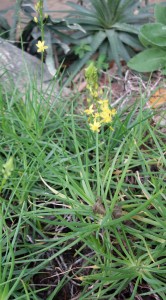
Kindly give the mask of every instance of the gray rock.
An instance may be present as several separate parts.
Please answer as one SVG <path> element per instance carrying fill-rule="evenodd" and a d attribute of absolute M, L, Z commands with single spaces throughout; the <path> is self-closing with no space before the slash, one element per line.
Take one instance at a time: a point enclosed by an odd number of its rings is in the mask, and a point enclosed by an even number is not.
<path fill-rule="evenodd" d="M 0 39 L 0 76 L 1 84 L 5 89 L 9 90 L 13 87 L 18 89 L 22 94 L 35 79 L 36 81 L 38 90 L 42 89 L 41 88 L 41 78 L 42 80 L 42 88 L 43 92 L 49 91 L 49 86 L 52 90 L 52 94 L 54 94 L 54 99 L 59 92 L 59 87 L 56 81 L 49 72 L 47 66 L 43 63 L 43 79 L 41 73 L 42 64 L 40 60 L 33 56 L 18 48 L 7 41 L 1 38 Z M 68 94 L 68 89 L 63 91 L 65 95 Z M 52 82 L 54 84 L 49 84 Z"/>

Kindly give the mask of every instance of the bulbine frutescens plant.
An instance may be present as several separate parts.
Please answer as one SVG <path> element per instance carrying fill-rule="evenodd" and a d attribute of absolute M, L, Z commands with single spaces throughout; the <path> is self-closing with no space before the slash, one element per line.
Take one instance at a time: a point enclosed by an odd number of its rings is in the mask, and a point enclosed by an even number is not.
<path fill-rule="evenodd" d="M 100 168 L 99 165 L 100 165 L 99 160 L 100 162 L 99 145 L 99 133 L 102 128 L 102 127 L 106 126 L 113 130 L 111 124 L 116 113 L 116 110 L 110 107 L 108 99 L 107 99 L 103 96 L 103 92 L 100 88 L 99 89 L 97 68 L 95 67 L 93 62 L 86 68 L 85 73 L 85 75 L 87 83 L 87 88 L 89 96 L 88 100 L 86 101 L 90 104 L 89 108 L 85 110 L 85 112 L 88 116 L 88 121 L 91 131 L 96 133 L 96 148 L 95 152 L 96 160 L 96 166 L 97 188 L 97 196 L 100 197 L 101 195 Z"/>
<path fill-rule="evenodd" d="M 85 69 L 85 74 L 87 82 L 87 89 L 89 93 L 89 98 L 87 99 L 90 104 L 89 108 L 85 110 L 85 113 L 89 116 L 88 120 L 90 128 L 93 132 L 99 132 L 102 125 L 106 125 L 105 124 L 110 126 L 110 129 L 112 129 L 111 125 L 113 118 L 113 117 L 116 113 L 116 110 L 109 107 L 109 103 L 108 99 L 102 99 L 102 90 L 99 89 L 98 81 L 98 77 L 97 70 L 93 63 L 92 63 Z"/>

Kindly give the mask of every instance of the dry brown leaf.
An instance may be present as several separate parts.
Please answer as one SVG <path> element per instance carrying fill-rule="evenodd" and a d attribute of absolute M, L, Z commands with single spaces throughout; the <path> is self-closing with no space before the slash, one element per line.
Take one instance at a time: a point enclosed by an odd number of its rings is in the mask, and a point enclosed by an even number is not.
<path fill-rule="evenodd" d="M 150 97 L 149 102 L 150 103 L 148 103 L 151 108 L 157 108 L 165 104 L 166 104 L 166 88 L 160 88 Z"/>

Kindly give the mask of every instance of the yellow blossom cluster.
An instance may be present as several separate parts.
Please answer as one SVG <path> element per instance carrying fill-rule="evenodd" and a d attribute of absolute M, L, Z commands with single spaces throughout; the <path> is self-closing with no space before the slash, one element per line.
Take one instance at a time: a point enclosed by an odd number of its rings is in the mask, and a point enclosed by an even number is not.
<path fill-rule="evenodd" d="M 100 127 L 104 124 L 111 124 L 113 119 L 113 117 L 116 113 L 116 110 L 109 107 L 109 102 L 106 98 L 105 100 L 100 100 L 97 102 L 97 106 L 96 104 L 91 104 L 89 108 L 85 110 L 85 112 L 89 117 L 89 125 L 91 130 L 95 132 L 99 132 L 100 131 Z M 109 128 L 112 129 L 112 127 Z"/>
<path fill-rule="evenodd" d="M 90 102 L 90 104 L 89 108 L 85 110 L 85 113 L 89 116 L 88 120 L 90 128 L 93 132 L 99 132 L 102 125 L 106 124 L 110 126 L 110 129 L 113 129 L 110 125 L 116 113 L 116 110 L 111 108 L 110 107 L 108 99 L 101 99 L 102 92 L 99 90 L 98 81 L 97 69 L 95 67 L 93 63 L 89 65 L 89 67 L 85 70 L 85 74 L 87 82 L 87 89 L 89 93 L 90 97 L 89 99 L 88 97 L 88 102 Z"/>
<path fill-rule="evenodd" d="M 35 23 L 38 23 L 40 19 L 41 13 L 42 15 L 43 6 L 42 1 L 39 0 L 35 5 L 35 11 L 36 9 L 37 16 L 34 16 L 34 19 L 33 19 Z"/>
<path fill-rule="evenodd" d="M 39 22 L 39 20 L 41 17 L 42 15 L 42 19 L 46 19 L 48 18 L 48 14 L 44 13 L 46 14 L 43 14 L 43 1 L 39 0 L 35 5 L 35 11 L 36 9 L 37 16 L 34 17 L 34 22 L 37 23 Z"/>

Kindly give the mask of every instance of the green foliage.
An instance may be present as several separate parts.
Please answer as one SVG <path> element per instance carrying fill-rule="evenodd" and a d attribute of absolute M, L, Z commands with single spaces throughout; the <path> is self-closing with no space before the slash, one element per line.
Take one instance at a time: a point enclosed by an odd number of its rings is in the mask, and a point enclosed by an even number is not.
<path fill-rule="evenodd" d="M 0 299 L 28 299 L 32 300 L 65 298 L 69 289 L 70 291 L 69 299 L 74 299 L 79 293 L 79 299 L 108 299 L 112 300 L 119 298 L 158 297 L 162 300 L 166 300 L 166 259 L 165 250 L 166 240 L 165 233 L 166 229 L 165 172 L 166 165 L 164 136 L 157 126 L 153 128 L 149 111 L 143 109 L 146 100 L 141 94 L 139 101 L 127 110 L 119 110 L 113 121 L 114 132 L 105 126 L 97 136 L 89 128 L 86 116 L 82 114 L 75 114 L 81 94 L 74 95 L 74 101 L 66 101 L 66 97 L 57 102 L 50 104 L 46 95 L 38 92 L 34 80 L 22 99 L 14 90 L 12 94 L 0 94 L 0 107 L 1 111 L 0 120 L 0 168 L 8 167 L 7 161 L 10 157 L 14 157 L 14 166 L 9 164 L 11 173 L 0 192 Z M 94 72 L 94 81 L 98 75 Z M 94 69 L 90 68 L 89 76 Z"/>
<path fill-rule="evenodd" d="M 69 2 L 68 5 L 73 9 L 69 11 L 68 15 L 65 19 L 68 25 L 76 24 L 79 25 L 81 29 L 74 32 L 71 36 L 73 39 L 74 44 L 79 46 L 83 44 L 88 45 L 92 48 L 90 51 L 84 53 L 83 57 L 79 59 L 71 65 L 67 71 L 71 76 L 71 78 L 75 76 L 78 71 L 88 62 L 88 60 L 102 54 L 107 58 L 106 62 L 115 61 L 120 72 L 121 68 L 121 60 L 127 61 L 132 57 L 134 53 L 143 49 L 138 39 L 138 35 L 140 26 L 149 20 L 150 14 L 148 11 L 148 7 L 144 8 L 140 8 L 140 1 L 134 0 L 118 0 L 114 1 L 110 0 L 91 0 L 89 4 L 88 8 Z"/>
<path fill-rule="evenodd" d="M 107 58 L 105 54 L 100 54 L 95 62 L 93 61 L 95 66 L 99 72 L 101 70 L 107 70 L 109 66 L 109 64 L 107 62 Z M 89 63 L 93 62 L 91 60 L 90 59 Z"/>
<path fill-rule="evenodd" d="M 166 12 L 166 7 L 165 5 L 157 4 L 155 7 L 155 18 L 156 22 L 153 24 L 146 24 L 142 27 L 140 31 L 139 38 L 143 46 L 147 48 L 142 52 L 131 59 L 128 63 L 128 65 L 130 68 L 140 72 L 152 72 L 160 69 L 163 70 L 166 68 Z"/>
<path fill-rule="evenodd" d="M 0 89 L 0 174 L 2 182 L 0 189 L 0 300 L 28 300 L 76 298 L 82 299 L 132 299 L 143 297 L 166 299 L 166 256 L 165 252 L 166 238 L 166 223 L 165 170 L 166 166 L 165 151 L 165 136 L 157 125 L 152 124 L 151 113 L 148 109 L 143 109 L 146 101 L 143 96 L 128 109 L 119 109 L 112 122 L 113 131 L 105 124 L 98 135 L 89 129 L 87 117 L 77 111 L 81 96 L 79 93 L 70 98 L 53 95 L 55 78 L 46 92 L 38 91 L 37 83 L 32 77 L 32 82 L 22 96 L 13 88 L 10 94 Z M 98 81 L 98 72 L 91 64 L 87 69 L 86 76 L 89 81 L 91 90 L 94 94 Z M 100 32 L 99 36 L 102 40 L 104 32 Z"/>
<path fill-rule="evenodd" d="M 74 53 L 79 56 L 80 59 L 83 58 L 84 54 L 85 56 L 85 53 L 92 50 L 91 46 L 86 44 L 81 43 L 81 44 L 74 47 L 73 50 L 74 48 Z"/>
<path fill-rule="evenodd" d="M 60 19 L 53 20 L 50 16 L 43 18 L 43 32 L 45 32 L 45 37 L 46 43 L 49 47 L 47 52 L 48 60 L 54 62 L 52 45 L 56 45 L 56 51 L 59 63 L 68 59 L 68 55 L 79 55 L 66 71 L 65 74 L 71 75 L 70 80 L 78 73 L 83 66 L 87 64 L 90 59 L 94 59 L 98 60 L 98 57 L 104 57 L 107 59 L 103 63 L 108 63 L 111 61 L 115 61 L 118 67 L 119 72 L 121 72 L 121 60 L 128 61 L 134 54 L 143 49 L 143 47 L 138 39 L 138 35 L 140 26 L 148 21 L 150 17 L 148 6 L 144 8 L 140 6 L 140 0 L 118 0 L 114 1 L 110 0 L 90 0 L 87 8 L 72 2 L 67 3 L 73 10 L 65 11 L 69 13 L 65 20 Z M 21 48 L 33 55 L 42 56 L 37 51 L 36 45 L 38 41 L 42 39 L 39 24 L 40 20 L 36 23 L 34 20 L 35 8 L 30 4 L 22 4 L 22 0 L 19 0 L 15 7 L 15 17 L 11 28 L 5 24 L 5 19 L 2 20 L 3 26 L 5 25 L 5 31 L 10 32 L 5 36 L 3 28 L 3 36 L 11 39 L 16 41 L 16 29 L 19 19 L 19 12 L 21 8 L 29 19 L 28 23 L 23 30 L 19 40 L 16 44 Z M 101 58 L 99 58 L 98 66 L 102 65 Z M 43 9 L 43 17 L 48 12 Z"/>

